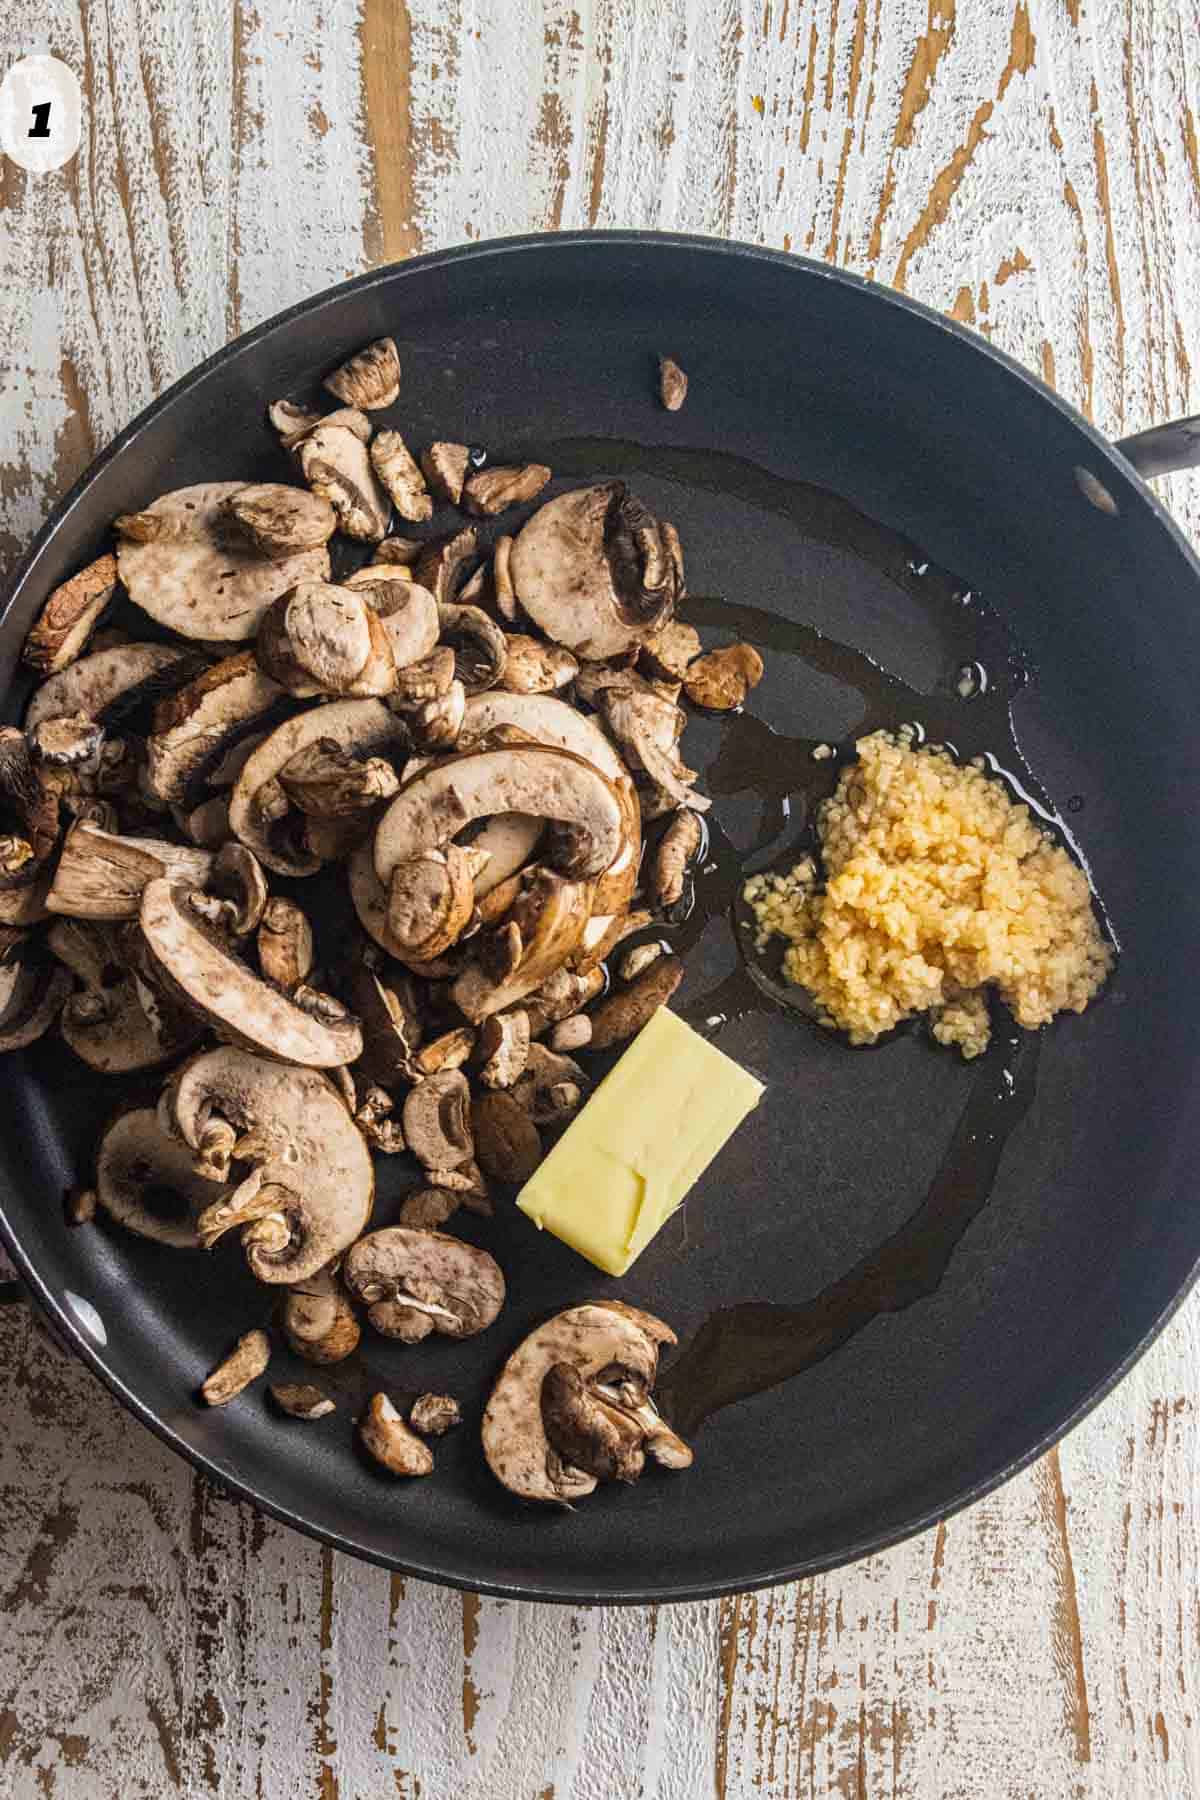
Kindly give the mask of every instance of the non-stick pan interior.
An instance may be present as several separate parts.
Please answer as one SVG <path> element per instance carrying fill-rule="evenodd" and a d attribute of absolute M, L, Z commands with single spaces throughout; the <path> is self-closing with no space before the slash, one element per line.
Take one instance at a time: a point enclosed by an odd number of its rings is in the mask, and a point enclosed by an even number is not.
<path fill-rule="evenodd" d="M 899 584 L 773 503 L 781 484 L 820 484 L 896 531 L 1004 615 L 1036 674 L 1014 709 L 1021 747 L 1079 838 L 1123 951 L 1104 1001 L 1044 1034 L 1032 1107 L 1007 1141 L 996 1185 L 931 1293 L 886 1311 L 797 1378 L 718 1413 L 697 1432 L 694 1469 L 602 1491 L 573 1512 L 551 1516 L 512 1505 L 481 1465 L 477 1416 L 497 1364 L 547 1310 L 609 1292 L 663 1315 L 686 1342 L 714 1309 L 754 1299 L 801 1305 L 895 1234 L 922 1200 L 978 1077 L 917 1034 L 856 1054 L 785 1013 L 755 1011 L 721 1031 L 720 1046 L 768 1082 L 767 1099 L 625 1282 L 605 1279 L 503 1206 L 468 1231 L 504 1264 L 510 1303 L 486 1339 L 403 1348 L 378 1340 L 330 1380 L 340 1411 L 313 1429 L 278 1420 L 253 1391 L 217 1413 L 196 1405 L 195 1386 L 231 1339 L 272 1311 L 230 1243 L 207 1259 L 141 1244 L 106 1226 L 66 1231 L 59 1192 L 87 1171 L 89 1150 L 114 1094 L 52 1043 L 6 1061 L 3 1084 L 3 1215 L 25 1266 L 107 1377 L 184 1450 L 276 1512 L 365 1554 L 439 1578 L 546 1597 L 667 1598 L 742 1586 L 851 1557 L 977 1495 L 1046 1441 L 1115 1375 L 1181 1293 L 1200 1254 L 1200 1220 L 1188 1188 L 1200 1148 L 1196 1085 L 1200 744 L 1194 725 L 1200 594 L 1197 566 L 1147 495 L 1074 417 L 975 339 L 878 290 L 810 264 L 709 243 L 593 237 L 496 246 L 400 266 L 298 310 L 229 351 L 150 411 L 77 492 L 26 572 L 3 627 L 9 658 L 48 589 L 102 546 L 111 517 L 187 480 L 287 476 L 263 410 L 273 397 L 313 392 L 316 377 L 349 350 L 386 331 L 402 345 L 403 393 L 395 418 L 418 445 L 438 436 L 486 445 L 495 460 L 535 453 L 565 479 L 620 473 L 680 527 L 692 590 L 809 623 L 926 689 L 945 683 L 951 643 L 916 583 Z M 375 1385 L 402 1397 L 428 1388 L 460 1395 L 469 1424 L 439 1446 L 435 1479 L 398 1485 L 377 1475 L 351 1448 L 352 1413 Z M 839 737 L 857 718 L 854 693 L 803 659 L 774 650 L 753 708 L 783 734 Z M 731 928 L 716 919 L 690 955 L 683 998 L 718 991 L 734 962 Z M 692 378 L 686 409 L 673 416 L 655 403 L 655 358 L 674 354 Z M 736 842 L 754 830 L 756 794 L 720 799 L 716 815 Z M 1101 477 L 1119 511 L 1097 511 L 1075 481 L 1078 464 Z M 392 1166 L 382 1175 L 381 1223 L 412 1176 Z M 719 755 L 722 726 L 706 720 L 695 734 L 706 761 Z"/>

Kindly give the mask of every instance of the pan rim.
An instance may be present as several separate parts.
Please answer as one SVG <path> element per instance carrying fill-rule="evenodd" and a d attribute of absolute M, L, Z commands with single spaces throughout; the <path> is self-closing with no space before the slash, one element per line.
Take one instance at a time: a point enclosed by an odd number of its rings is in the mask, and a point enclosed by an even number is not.
<path fill-rule="evenodd" d="M 623 1606 L 691 1602 L 778 1585 L 841 1567 L 905 1541 L 965 1509 L 1024 1470 L 1072 1431 L 1127 1375 L 1165 1328 L 1200 1278 L 1200 1257 L 1139 1340 L 1058 1421 L 1026 1450 L 954 1492 L 948 1500 L 912 1514 L 894 1526 L 863 1534 L 842 1548 L 725 1579 L 605 1590 L 577 1584 L 492 1581 L 360 1543 L 353 1537 L 303 1517 L 182 1438 L 108 1366 L 64 1298 L 54 1293 L 24 1249 L 10 1221 L 0 1192 L 0 1236 L 35 1302 L 74 1352 L 137 1419 L 200 1473 L 294 1530 L 366 1562 L 441 1585 L 498 1597 L 556 1604 Z M 1021 384 L 1077 431 L 1100 459 L 1149 511 L 1200 582 L 1200 558 L 1167 508 L 1113 443 L 1034 372 L 973 331 L 910 296 L 814 259 L 730 239 L 681 233 L 613 230 L 520 235 L 457 246 L 375 268 L 293 304 L 214 352 L 158 396 L 113 438 L 56 504 L 8 579 L 0 607 L 0 631 L 48 545 L 102 471 L 134 443 L 142 431 L 214 370 L 232 362 L 262 340 L 354 294 L 458 264 L 537 251 L 544 255 L 598 248 L 673 249 L 731 259 L 769 262 L 798 275 L 833 282 L 935 327 Z"/>

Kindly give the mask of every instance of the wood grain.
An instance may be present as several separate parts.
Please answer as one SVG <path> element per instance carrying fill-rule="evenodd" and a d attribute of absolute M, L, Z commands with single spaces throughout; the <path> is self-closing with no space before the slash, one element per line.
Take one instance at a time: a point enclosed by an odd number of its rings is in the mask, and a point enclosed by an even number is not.
<path fill-rule="evenodd" d="M 78 69 L 89 101 L 84 143 L 72 169 L 37 180 L 3 164 L 0 219 L 0 558 L 18 554 L 54 496 L 148 398 L 239 329 L 372 262 L 508 231 L 618 225 L 723 232 L 832 259 L 955 314 L 1043 374 L 1112 433 L 1200 408 L 1200 5 L 1197 0 L 872 0 L 442 0 L 195 0 L 187 8 L 133 0 L 11 0 L 0 20 L 0 54 L 50 46 Z M 200 1483 L 11 1309 L 0 1312 L 0 1476 L 5 1518 L 0 1664 L 0 1790 L 10 1796 L 217 1795 L 696 1800 L 702 1796 L 1125 1796 L 1172 1800 L 1200 1791 L 1199 1303 L 1193 1298 L 1118 1392 L 1041 1465 L 937 1531 L 846 1571 L 772 1592 L 691 1607 L 602 1612 L 541 1609 L 433 1590 L 326 1553 Z M 1200 540 L 1200 481 L 1182 476 L 1160 485 L 1177 518 Z"/>

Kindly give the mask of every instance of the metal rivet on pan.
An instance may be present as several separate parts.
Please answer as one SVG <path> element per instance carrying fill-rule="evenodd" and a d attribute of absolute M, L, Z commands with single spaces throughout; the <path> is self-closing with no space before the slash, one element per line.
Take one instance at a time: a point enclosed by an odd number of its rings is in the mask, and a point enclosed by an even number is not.
<path fill-rule="evenodd" d="M 1076 482 L 1082 494 L 1095 508 L 1113 517 L 1119 516 L 1120 508 L 1110 491 L 1093 473 L 1077 464 L 1073 471 Z"/>
<path fill-rule="evenodd" d="M 99 1313 L 89 1301 L 69 1290 L 64 1290 L 64 1297 L 80 1323 L 92 1338 L 103 1347 L 107 1344 L 107 1332 Z"/>

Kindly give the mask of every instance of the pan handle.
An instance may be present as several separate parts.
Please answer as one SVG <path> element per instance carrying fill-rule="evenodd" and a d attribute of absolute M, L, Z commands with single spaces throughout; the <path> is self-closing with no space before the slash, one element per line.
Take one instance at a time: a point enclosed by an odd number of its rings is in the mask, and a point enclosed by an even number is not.
<path fill-rule="evenodd" d="M 1115 447 L 1145 479 L 1200 466 L 1200 415 L 1157 426 L 1116 441 Z"/>

